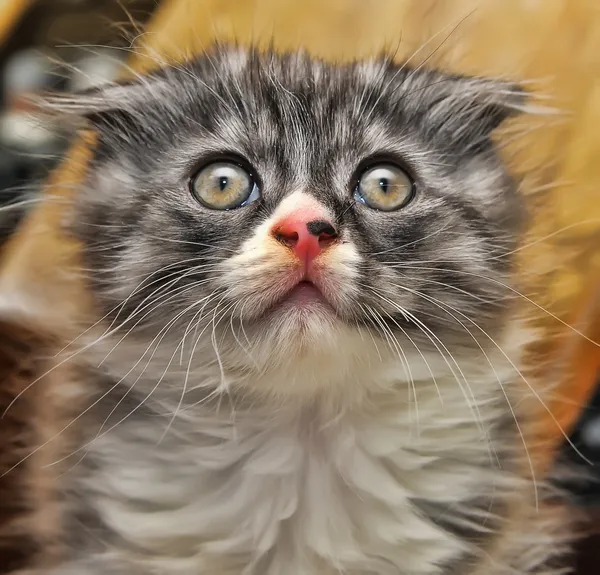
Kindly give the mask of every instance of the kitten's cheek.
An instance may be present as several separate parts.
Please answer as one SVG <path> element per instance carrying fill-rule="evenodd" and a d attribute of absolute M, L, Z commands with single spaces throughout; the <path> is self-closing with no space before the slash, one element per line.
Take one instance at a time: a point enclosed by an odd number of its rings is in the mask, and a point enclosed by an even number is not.
<path fill-rule="evenodd" d="M 355 306 L 360 293 L 360 277 L 359 273 L 361 258 L 353 244 L 349 243 L 341 243 L 325 252 L 314 262 L 312 280 L 329 302 L 333 304 L 336 309 L 348 312 Z"/>
<path fill-rule="evenodd" d="M 221 278 L 221 282 L 226 290 L 229 298 L 233 300 L 241 300 L 245 302 L 246 313 L 251 315 L 273 304 L 291 290 L 302 280 L 302 270 L 296 259 L 292 256 L 275 241 L 271 239 L 263 241 L 254 239 L 245 245 L 242 251 L 225 262 Z"/>

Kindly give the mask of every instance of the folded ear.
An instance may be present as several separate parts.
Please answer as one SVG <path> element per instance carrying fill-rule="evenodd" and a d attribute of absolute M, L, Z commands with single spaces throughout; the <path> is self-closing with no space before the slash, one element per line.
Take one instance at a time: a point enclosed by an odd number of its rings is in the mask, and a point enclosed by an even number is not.
<path fill-rule="evenodd" d="M 480 128 L 490 132 L 510 117 L 528 112 L 528 95 L 520 84 L 495 80 L 475 78 L 460 78 L 456 84 L 456 90 L 457 106 L 463 109 L 465 114 L 473 121 L 480 121 Z"/>
<path fill-rule="evenodd" d="M 490 79 L 433 72 L 419 79 L 421 86 L 416 89 L 408 89 L 407 99 L 414 96 L 420 100 L 413 100 L 412 105 L 425 111 L 431 128 L 442 133 L 447 137 L 453 133 L 457 136 L 466 131 L 488 137 L 492 131 L 508 118 L 524 111 L 527 98 L 525 91 L 518 84 Z"/>
<path fill-rule="evenodd" d="M 506 119 L 523 113 L 530 114 L 543 114 L 552 113 L 551 109 L 536 105 L 522 86 L 516 83 L 501 80 L 455 75 L 448 75 L 437 71 L 419 78 L 417 87 L 407 87 L 404 99 L 417 113 L 425 116 L 426 120 L 423 124 L 429 132 L 431 137 L 456 148 L 459 153 L 475 153 L 492 145 L 491 135 Z"/>
<path fill-rule="evenodd" d="M 144 115 L 145 108 L 144 103 L 151 99 L 159 97 L 160 93 L 167 88 L 165 81 L 157 76 L 139 77 L 130 81 L 112 83 L 74 94 L 44 94 L 31 97 L 30 101 L 38 113 L 51 116 L 69 126 L 74 126 L 78 128 L 91 127 L 101 132 L 119 127 Z"/>

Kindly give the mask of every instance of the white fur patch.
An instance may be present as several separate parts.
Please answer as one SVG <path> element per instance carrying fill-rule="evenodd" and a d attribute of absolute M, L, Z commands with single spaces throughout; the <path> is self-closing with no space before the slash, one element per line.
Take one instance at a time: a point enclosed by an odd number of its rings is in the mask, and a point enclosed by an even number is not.
<path fill-rule="evenodd" d="M 523 489 L 522 479 L 490 464 L 496 446 L 490 444 L 485 430 L 507 407 L 496 401 L 499 383 L 477 357 L 460 365 L 471 389 L 470 393 L 433 356 L 426 367 L 422 358 L 407 348 L 414 386 L 408 384 L 404 367 L 392 353 L 378 357 L 376 347 L 364 344 L 360 363 L 342 348 L 331 349 L 280 370 L 245 376 L 264 380 L 236 382 L 235 370 L 227 373 L 231 388 L 272 388 L 305 385 L 325 390 L 344 385 L 348 395 L 323 395 L 315 401 L 229 401 L 225 396 L 217 407 L 200 405 L 180 411 L 164 437 L 169 417 L 131 417 L 92 443 L 90 456 L 97 467 L 89 475 L 79 472 L 76 489 L 85 491 L 87 500 L 123 544 L 109 546 L 97 556 L 88 556 L 84 573 L 104 575 L 113 563 L 134 574 L 183 575 L 206 573 L 221 575 L 332 575 L 342 573 L 357 575 L 440 574 L 440 566 L 460 557 L 466 544 L 426 518 L 415 505 L 415 500 L 431 501 L 451 509 L 477 497 L 506 496 Z M 215 366 L 192 375 L 194 385 L 213 385 L 222 375 Z M 514 368 L 496 355 L 492 359 L 503 384 L 514 380 Z M 176 407 L 159 394 L 158 404 L 172 413 Z M 107 366 L 123 365 L 118 350 Z M 178 381 L 175 375 L 168 376 L 169 388 Z"/>

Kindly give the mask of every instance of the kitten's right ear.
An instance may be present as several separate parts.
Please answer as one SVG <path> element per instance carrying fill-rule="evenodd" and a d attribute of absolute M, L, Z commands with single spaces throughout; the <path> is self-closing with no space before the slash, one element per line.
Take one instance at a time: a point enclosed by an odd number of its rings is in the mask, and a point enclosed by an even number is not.
<path fill-rule="evenodd" d="M 126 119 L 134 119 L 143 109 L 143 103 L 156 96 L 157 92 L 162 88 L 162 82 L 155 79 L 146 78 L 109 84 L 74 94 L 43 94 L 31 97 L 30 101 L 36 112 L 41 115 L 47 115 L 58 120 L 61 124 L 77 128 L 92 127 L 100 131 L 121 126 Z"/>

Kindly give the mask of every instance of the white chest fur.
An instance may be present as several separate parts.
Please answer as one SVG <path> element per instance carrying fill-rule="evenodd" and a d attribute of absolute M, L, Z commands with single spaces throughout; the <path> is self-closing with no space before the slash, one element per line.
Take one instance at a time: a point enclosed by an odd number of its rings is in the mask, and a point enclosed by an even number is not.
<path fill-rule="evenodd" d="M 165 420 L 159 417 L 131 418 L 93 444 L 92 458 L 99 467 L 84 480 L 88 500 L 123 544 L 105 552 L 135 573 L 163 575 L 333 575 L 341 572 L 354 575 L 431 574 L 440 572 L 440 566 L 462 555 L 464 543 L 432 522 L 419 511 L 416 501 L 434 502 L 449 510 L 479 496 L 487 497 L 508 478 L 491 464 L 494 446 L 483 430 L 499 416 L 490 382 L 481 382 L 476 404 L 467 400 L 455 380 L 417 383 L 417 412 L 411 390 L 385 393 L 372 402 L 329 418 L 308 407 L 283 406 L 271 410 L 255 407 L 237 412 L 223 404 L 217 415 L 214 410 L 179 416 L 164 438 Z"/>

